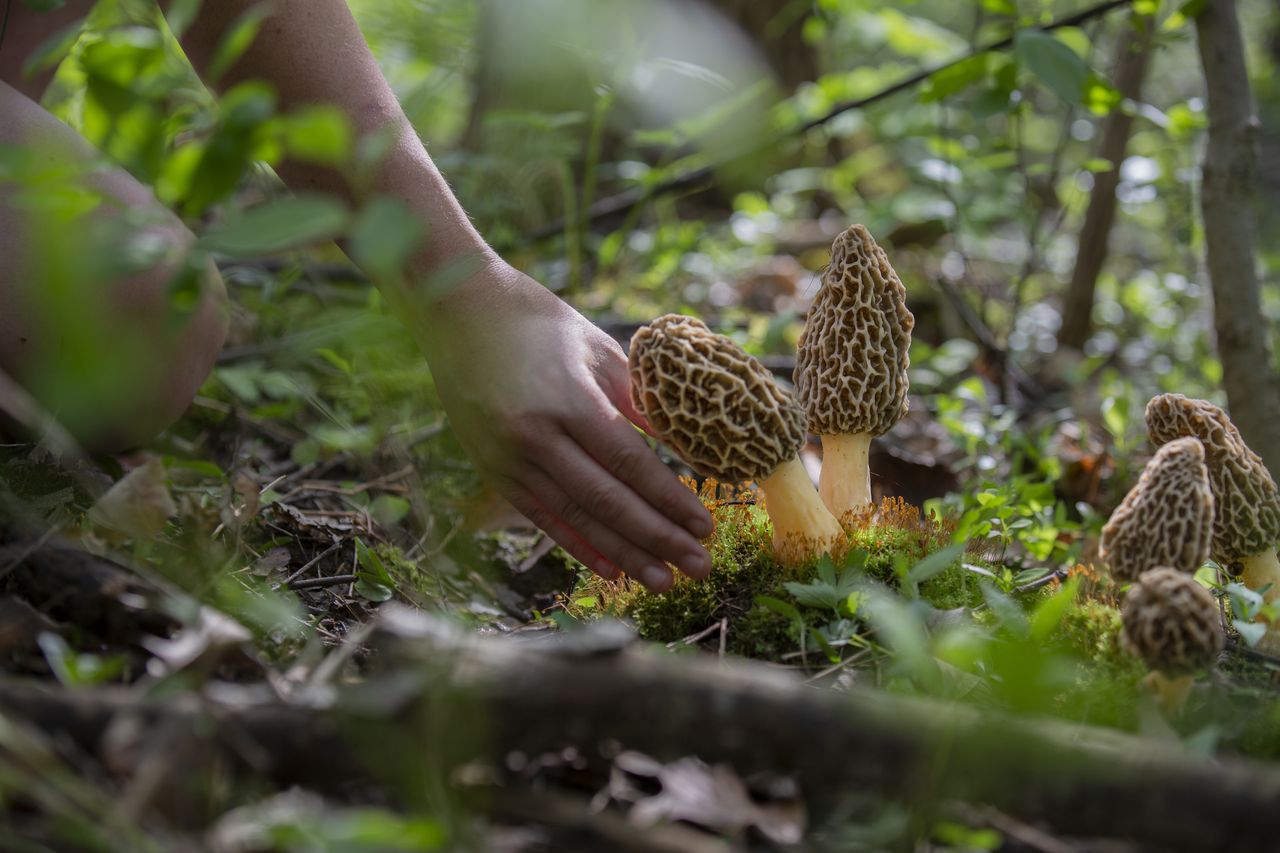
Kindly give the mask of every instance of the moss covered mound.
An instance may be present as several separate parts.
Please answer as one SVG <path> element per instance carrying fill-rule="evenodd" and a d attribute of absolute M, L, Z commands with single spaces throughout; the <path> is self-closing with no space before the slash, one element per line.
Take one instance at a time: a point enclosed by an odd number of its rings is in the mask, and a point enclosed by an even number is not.
<path fill-rule="evenodd" d="M 605 612 L 630 618 L 645 639 L 672 644 L 711 629 L 710 636 L 718 638 L 722 623 L 726 652 L 775 661 L 800 646 L 799 623 L 778 608 L 760 604 L 762 598 L 796 607 L 789 585 L 809 585 L 820 581 L 818 560 L 787 567 L 773 557 L 769 519 L 752 492 L 731 492 L 711 481 L 698 490 L 716 521 L 715 532 L 706 543 L 714 561 L 710 578 L 697 583 L 680 578 L 669 592 L 655 596 L 631 581 L 607 582 L 593 577 L 585 581 L 573 598 Z M 922 517 L 919 510 L 898 499 L 885 499 L 878 508 L 843 520 L 848 534 L 847 551 L 833 559 L 837 572 L 859 563 L 858 575 L 896 588 L 908 571 L 926 557 L 950 546 L 951 531 L 934 517 Z M 979 575 L 964 567 L 965 559 L 958 554 L 945 567 L 919 584 L 919 596 L 937 609 L 973 607 L 982 600 Z"/>

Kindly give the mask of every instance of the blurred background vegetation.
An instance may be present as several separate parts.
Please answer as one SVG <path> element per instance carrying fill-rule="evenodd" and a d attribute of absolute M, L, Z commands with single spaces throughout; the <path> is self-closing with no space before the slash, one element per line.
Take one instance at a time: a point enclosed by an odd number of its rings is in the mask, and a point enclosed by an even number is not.
<path fill-rule="evenodd" d="M 1097 566 L 1097 532 L 1150 457 L 1141 410 L 1154 393 L 1177 392 L 1225 404 L 1198 200 L 1207 106 L 1192 19 L 1203 3 L 1137 0 L 1094 9 L 1078 0 L 709 0 L 351 0 L 350 4 L 405 110 L 482 233 L 510 260 L 625 342 L 637 325 L 669 310 L 700 315 L 788 379 L 798 336 L 832 238 L 852 222 L 865 223 L 889 253 L 915 314 L 910 415 L 873 451 L 874 490 L 938 514 L 940 539 L 879 562 L 880 586 L 859 603 L 829 564 L 748 604 L 765 656 L 812 674 L 862 651 L 863 684 L 1180 738 L 1199 751 L 1280 755 L 1268 661 L 1218 701 L 1205 696 L 1172 726 L 1138 702 L 1140 670 L 1116 647 L 1116 591 Z M 376 145 L 357 145 L 341 116 L 323 107 L 280 115 L 268 85 L 242 83 L 215 100 L 192 74 L 173 37 L 195 5 L 175 2 L 167 27 L 146 1 L 103 0 L 81 31 L 49 44 L 31 64 L 62 63 L 45 103 L 183 215 L 222 270 L 234 302 L 230 342 L 191 412 L 149 447 L 175 511 L 146 536 L 125 534 L 93 513 L 136 457 L 50 463 L 44 444 L 0 447 L 7 532 L 67 536 L 95 552 L 127 559 L 249 627 L 262 666 L 307 668 L 393 596 L 491 630 L 573 629 L 636 593 L 600 587 L 475 481 L 406 329 L 330 241 L 343 235 L 368 271 L 406 256 L 417 236 L 376 200 L 352 212 L 327 199 L 285 198 L 269 167 L 285 154 L 360 170 L 377 160 Z M 1264 0 L 1238 2 L 1261 129 L 1256 214 L 1264 328 L 1280 330 L 1280 5 Z M 59 234 L 78 227 L 86 207 L 73 176 L 43 173 L 16 149 L 1 150 L 0 173 L 39 195 L 46 257 L 69 307 L 82 284 L 145 259 L 146 242 L 107 233 L 91 259 L 59 258 Z M 11 656 L 9 670 L 84 685 L 137 680 L 152 655 L 82 638 Z M 127 383 L 128 342 L 101 341 L 87 330 L 64 373 L 76 379 L 52 407 L 76 420 Z M 716 602 L 683 611 L 673 646 L 715 645 Z M 1202 578 L 1241 614 L 1257 611 L 1257 596 L 1209 569 Z M 736 537 L 718 552 L 717 570 L 755 572 Z M 952 538 L 971 546 L 916 574 L 910 571 Z M 940 849 L 992 848 L 990 838 L 951 840 L 930 835 Z M 406 829 L 394 821 L 368 829 L 369 849 Z M 975 622 L 951 631 L 936 614 L 968 608 Z M 229 58 L 259 23 L 249 16 L 224 47 Z M 204 623 L 192 607 L 168 614 L 189 632 Z M 1280 357 L 1257 367 L 1262 393 L 1280 370 Z M 885 837 L 919 830 L 886 818 Z M 277 849 L 349 849 L 306 846 L 286 834 Z M 946 565 L 962 580 L 927 586 Z M 6 797 L 32 779 L 14 771 Z M 445 843 L 424 829 L 418 850 Z M 1086 10 L 1072 26 L 1037 29 Z"/>

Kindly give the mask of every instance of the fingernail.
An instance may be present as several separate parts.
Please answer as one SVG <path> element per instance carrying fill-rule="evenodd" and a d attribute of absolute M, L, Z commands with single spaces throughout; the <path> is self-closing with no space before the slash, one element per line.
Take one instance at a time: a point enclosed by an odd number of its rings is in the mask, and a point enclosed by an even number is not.
<path fill-rule="evenodd" d="M 705 516 L 691 518 L 686 525 L 686 529 L 698 539 L 703 539 L 711 535 L 714 531 L 714 524 L 710 517 Z"/>
<path fill-rule="evenodd" d="M 645 566 L 639 572 L 639 580 L 653 592 L 664 592 L 671 584 L 671 574 L 667 569 L 656 566 Z"/>
<path fill-rule="evenodd" d="M 688 554 L 680 561 L 679 565 L 685 574 L 696 579 L 701 579 L 710 574 L 712 567 L 711 557 L 704 551 L 696 551 Z"/>

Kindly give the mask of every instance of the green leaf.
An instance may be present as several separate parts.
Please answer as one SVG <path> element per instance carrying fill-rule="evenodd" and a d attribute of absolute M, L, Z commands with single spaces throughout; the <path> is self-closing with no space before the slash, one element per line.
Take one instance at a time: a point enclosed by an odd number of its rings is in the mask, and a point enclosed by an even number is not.
<path fill-rule="evenodd" d="M 353 375 L 353 368 L 350 362 L 335 351 L 329 348 L 319 348 L 314 352 L 321 357 L 331 365 L 347 376 Z"/>
<path fill-rule="evenodd" d="M 335 167 L 342 166 L 349 162 L 353 151 L 353 135 L 351 126 L 345 113 L 333 106 L 323 105 L 301 110 L 283 118 L 280 125 L 286 150 L 296 159 Z"/>
<path fill-rule="evenodd" d="M 921 94 L 921 100 L 927 102 L 939 101 L 958 93 L 986 77 L 990 54 L 982 53 L 959 61 L 944 67 L 930 75 Z"/>
<path fill-rule="evenodd" d="M 392 495 L 380 495 L 372 503 L 370 507 L 370 515 L 380 524 L 384 526 L 391 526 L 397 524 L 407 516 L 411 508 L 410 502 L 404 498 Z"/>
<path fill-rule="evenodd" d="M 984 581 L 980 585 L 986 603 L 989 608 L 996 616 L 1002 628 L 1015 636 L 1022 638 L 1026 637 L 1030 631 L 1026 615 L 1013 599 L 1001 592 L 994 586 Z"/>
<path fill-rule="evenodd" d="M 357 581 L 355 588 L 356 592 L 373 602 L 382 602 L 391 598 L 394 593 L 395 583 L 380 557 L 361 540 L 357 538 L 355 541 L 359 568 L 356 573 Z"/>
<path fill-rule="evenodd" d="M 818 581 L 807 584 L 803 584 L 795 582 L 786 582 L 783 587 L 802 605 L 817 608 L 835 608 L 845 596 L 839 595 L 833 585 Z"/>
<path fill-rule="evenodd" d="M 328 197 L 310 195 L 277 199 L 237 213 L 207 235 L 201 242 L 204 249 L 237 258 L 249 258 L 281 252 L 332 239 L 340 234 L 347 222 L 347 210 L 341 203 Z"/>
<path fill-rule="evenodd" d="M 79 39 L 84 23 L 84 18 L 78 18 L 59 29 L 42 41 L 34 50 L 29 53 L 23 63 L 21 72 L 24 78 L 29 79 L 56 66 L 67 57 Z"/>
<path fill-rule="evenodd" d="M 215 377 L 220 381 L 230 390 L 233 395 L 243 402 L 250 404 L 258 402 L 262 396 L 256 381 L 257 377 L 260 373 L 260 369 L 255 366 L 230 366 L 216 368 Z"/>
<path fill-rule="evenodd" d="M 1082 99 L 1084 106 L 1094 114 L 1100 116 L 1107 115 L 1113 110 L 1120 106 L 1124 99 L 1120 92 L 1106 80 L 1100 76 L 1091 72 L 1086 81 Z"/>
<path fill-rule="evenodd" d="M 1015 37 L 1015 54 L 1020 64 L 1027 68 L 1049 88 L 1065 101 L 1075 104 L 1082 103 L 1085 85 L 1090 73 L 1088 66 L 1076 52 L 1052 35 L 1041 30 L 1028 29 L 1019 31 Z"/>
<path fill-rule="evenodd" d="M 404 203 L 392 198 L 380 196 L 369 202 L 360 212 L 352 226 L 350 236 L 350 249 L 352 258 L 372 278 L 383 280 L 394 279 L 400 274 L 409 258 L 421 245 L 427 229 L 421 218 L 409 209 Z"/>
<path fill-rule="evenodd" d="M 23 0 L 24 5 L 33 10 L 39 12 L 46 12 L 58 9 L 65 5 L 66 0 Z"/>
<path fill-rule="evenodd" d="M 926 557 L 915 565 L 908 573 L 909 580 L 916 584 L 922 583 L 946 570 L 963 553 L 966 543 L 957 543 L 935 552 Z"/>
<path fill-rule="evenodd" d="M 796 622 L 804 622 L 803 618 L 799 610 L 793 605 L 788 602 L 766 595 L 757 595 L 754 600 L 755 604 L 770 610 Z"/>
<path fill-rule="evenodd" d="M 1055 632 L 1075 600 L 1078 589 L 1078 579 L 1072 579 L 1055 594 L 1041 603 L 1035 610 L 1031 618 L 1030 627 L 1031 638 L 1037 642 L 1043 643 Z"/>
<path fill-rule="evenodd" d="M 251 45 L 256 38 L 263 22 L 273 11 L 271 4 L 261 3 L 252 6 L 238 18 L 234 22 L 215 50 L 206 70 L 206 77 L 211 83 L 220 79 Z"/>

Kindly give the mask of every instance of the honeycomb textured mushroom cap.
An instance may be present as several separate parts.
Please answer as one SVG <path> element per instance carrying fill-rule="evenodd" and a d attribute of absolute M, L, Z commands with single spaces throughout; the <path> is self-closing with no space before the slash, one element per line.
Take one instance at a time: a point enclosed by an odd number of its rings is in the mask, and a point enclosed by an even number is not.
<path fill-rule="evenodd" d="M 668 314 L 637 330 L 630 343 L 629 368 L 633 403 L 649 422 L 659 437 L 699 474 L 730 482 L 763 479 L 784 463 L 796 458 L 806 436 L 803 413 L 789 394 L 777 384 L 765 366 L 726 337 L 714 333 L 697 318 Z"/>
<path fill-rule="evenodd" d="M 889 431 L 907 412 L 909 349 L 915 319 L 905 305 L 905 289 L 885 254 L 864 226 L 855 224 L 836 237 L 832 247 L 830 264 L 822 274 L 821 285 L 812 305 L 798 345 L 796 397 L 807 414 L 809 429 L 820 435 L 870 434 L 876 437 Z"/>
<path fill-rule="evenodd" d="M 1223 647 L 1225 640 L 1220 624 L 1219 610 L 1211 594 L 1190 575 L 1168 567 L 1157 567 L 1142 574 L 1126 595 L 1122 608 L 1122 641 L 1125 647 L 1152 669 L 1168 675 L 1182 675 L 1202 669 L 1212 664 Z"/>
<path fill-rule="evenodd" d="M 1146 423 L 1149 437 L 1154 444 L 1161 445 L 1183 436 L 1197 437 L 1204 446 L 1211 485 L 1215 500 L 1214 530 L 1212 548 L 1214 558 L 1228 563 L 1275 548 L 1280 541 L 1280 490 L 1259 456 L 1247 447 L 1237 429 L 1223 410 L 1212 403 L 1175 394 L 1164 394 L 1151 399 L 1146 408 Z"/>
<path fill-rule="evenodd" d="M 1112 514 L 1102 531 L 1100 556 L 1106 561 L 1117 580 L 1132 583 L 1143 572 L 1154 566 L 1167 566 L 1193 574 L 1209 557 L 1215 505 L 1202 443 L 1194 437 L 1183 437 L 1164 445 L 1147 464 L 1138 482 Z"/>

